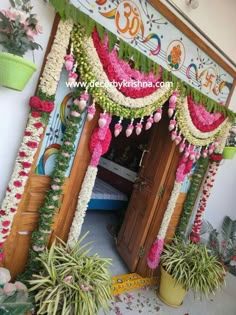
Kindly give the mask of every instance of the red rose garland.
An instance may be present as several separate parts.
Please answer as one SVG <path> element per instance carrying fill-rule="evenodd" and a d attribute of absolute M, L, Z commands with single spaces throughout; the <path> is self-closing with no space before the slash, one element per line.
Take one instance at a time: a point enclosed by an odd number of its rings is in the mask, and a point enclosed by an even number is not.
<path fill-rule="evenodd" d="M 203 215 L 207 205 L 207 201 L 210 195 L 215 179 L 215 177 L 219 167 L 219 163 L 222 159 L 222 155 L 218 154 L 213 154 L 210 156 L 211 160 L 211 161 L 208 167 L 208 171 L 204 181 L 200 200 L 195 218 L 190 236 L 190 240 L 195 243 L 200 242 L 200 232 L 202 225 L 203 219 Z"/>
<path fill-rule="evenodd" d="M 10 232 L 16 210 L 22 197 L 32 163 L 43 133 L 44 128 L 43 117 L 43 112 L 50 113 L 53 109 L 55 105 L 51 102 L 46 102 L 42 101 L 39 97 L 33 95 L 30 99 L 29 104 L 31 108 L 38 110 L 39 111 L 33 111 L 30 113 L 22 143 L 19 150 L 18 155 L 13 173 L 7 188 L 5 196 L 0 208 L 0 260 L 4 259 L 3 258 L 3 246 Z"/>

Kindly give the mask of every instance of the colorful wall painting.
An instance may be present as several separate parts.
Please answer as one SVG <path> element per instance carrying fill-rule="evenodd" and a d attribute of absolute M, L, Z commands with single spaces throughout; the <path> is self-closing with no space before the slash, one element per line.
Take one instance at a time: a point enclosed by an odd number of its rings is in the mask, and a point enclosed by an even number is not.
<path fill-rule="evenodd" d="M 95 0 L 70 0 L 70 3 L 102 25 L 107 29 L 134 47 L 165 68 L 174 72 L 177 77 L 186 82 L 212 99 L 220 103 L 225 104 L 231 88 L 233 79 L 230 75 L 195 44 L 164 17 L 146 1 L 140 0 Z"/>
<path fill-rule="evenodd" d="M 63 68 L 60 79 L 56 94 L 55 101 L 55 107 L 52 113 L 45 133 L 35 171 L 36 174 L 42 175 L 46 175 L 50 176 L 54 168 L 56 155 L 60 149 L 60 146 L 62 142 L 63 136 L 66 127 L 71 101 L 71 90 L 67 87 L 65 83 L 68 77 L 68 72 Z M 79 128 L 76 140 L 74 144 L 76 148 L 78 145 L 83 128 L 85 120 L 85 114 L 84 112 Z M 74 159 L 74 157 L 72 156 L 69 167 L 66 173 L 66 177 L 69 177 L 71 169 Z"/>

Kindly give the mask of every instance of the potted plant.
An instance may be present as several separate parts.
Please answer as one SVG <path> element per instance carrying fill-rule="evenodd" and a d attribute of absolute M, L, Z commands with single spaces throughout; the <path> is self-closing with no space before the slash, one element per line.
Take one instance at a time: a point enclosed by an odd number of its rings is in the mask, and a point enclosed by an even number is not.
<path fill-rule="evenodd" d="M 163 252 L 161 256 L 161 276 L 159 292 L 158 294 L 161 300 L 170 306 L 177 307 L 181 305 L 188 290 L 191 289 L 202 296 L 207 296 L 211 293 L 213 293 L 221 286 L 224 281 L 224 269 L 222 265 L 218 260 L 216 256 L 212 255 L 204 244 L 196 243 L 174 239 L 170 244 L 166 244 Z"/>
<path fill-rule="evenodd" d="M 0 10 L 0 43 L 4 51 L 0 52 L 0 85 L 13 89 L 21 91 L 25 86 L 37 68 L 35 64 L 23 58 L 24 54 L 29 50 L 34 50 L 42 47 L 34 41 L 34 37 L 40 33 L 42 33 L 42 28 L 38 21 L 37 16 L 30 12 L 33 10 L 29 0 L 10 0 L 12 7 L 7 10 Z"/>
<path fill-rule="evenodd" d="M 223 151 L 223 158 L 226 159 L 233 159 L 234 156 L 236 152 L 236 122 L 235 122 L 229 132 L 229 134 L 227 138 L 225 147 Z"/>
<path fill-rule="evenodd" d="M 32 310 L 34 306 L 32 303 L 32 299 L 29 297 L 27 287 L 22 283 L 18 281 L 14 283 L 10 283 L 11 276 L 9 270 L 5 268 L 0 267 L 0 314 L 3 315 L 11 314 L 12 315 L 25 315 L 27 312 Z"/>
<path fill-rule="evenodd" d="M 216 256 L 223 265 L 225 270 L 236 276 L 236 220 L 232 220 L 229 216 L 225 216 L 225 217 L 219 230 L 215 228 L 208 222 L 204 222 L 201 231 L 201 242 L 206 244 L 209 249 L 212 253 L 212 254 Z"/>
<path fill-rule="evenodd" d="M 37 275 L 33 275 L 33 279 L 28 281 L 31 286 L 30 291 L 34 293 L 37 310 L 37 314 L 56 314 L 65 315 L 70 314 L 72 315 L 77 314 L 96 315 L 100 308 L 106 309 L 111 298 L 112 279 L 108 268 L 112 260 L 105 258 L 101 258 L 97 255 L 88 256 L 88 250 L 86 250 L 87 245 L 81 246 L 82 238 L 72 249 L 62 242 L 58 244 L 54 242 L 49 250 L 41 253 L 38 259 L 42 266 L 42 271 Z"/>

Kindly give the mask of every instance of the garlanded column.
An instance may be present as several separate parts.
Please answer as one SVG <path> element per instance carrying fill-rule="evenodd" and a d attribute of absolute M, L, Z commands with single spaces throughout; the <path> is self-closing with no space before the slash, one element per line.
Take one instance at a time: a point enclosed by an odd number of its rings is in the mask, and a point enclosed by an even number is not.
<path fill-rule="evenodd" d="M 98 123 L 99 127 L 95 129 L 92 135 L 90 142 L 90 150 L 92 154 L 91 160 L 87 170 L 82 184 L 74 217 L 69 234 L 67 244 L 71 247 L 73 247 L 77 241 L 81 231 L 81 229 L 89 202 L 91 198 L 92 192 L 96 178 L 98 169 L 97 168 L 101 155 L 105 154 L 108 151 L 112 136 L 109 127 L 112 118 L 109 114 L 105 113 L 101 113 Z"/>
<path fill-rule="evenodd" d="M 175 183 L 170 197 L 168 203 L 159 231 L 157 237 L 152 246 L 149 253 L 147 260 L 148 265 L 152 270 L 158 267 L 160 261 L 160 257 L 162 253 L 164 245 L 164 241 L 169 224 L 176 205 L 176 202 L 180 192 L 182 184 L 184 180 L 186 175 L 190 172 L 193 164 L 193 160 L 188 157 L 182 156 L 180 159 L 179 165 L 177 169 Z"/>

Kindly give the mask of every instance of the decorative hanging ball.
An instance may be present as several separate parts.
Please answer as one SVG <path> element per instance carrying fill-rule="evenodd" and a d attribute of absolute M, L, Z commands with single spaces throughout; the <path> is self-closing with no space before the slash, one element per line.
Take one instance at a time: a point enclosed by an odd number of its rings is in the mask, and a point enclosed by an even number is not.
<path fill-rule="evenodd" d="M 176 103 L 177 97 L 179 94 L 179 92 L 178 91 L 174 91 L 171 97 L 170 98 L 169 103 L 168 116 L 171 117 L 172 117 L 172 116 L 174 112 L 176 107 Z"/>
<path fill-rule="evenodd" d="M 80 99 L 76 98 L 74 101 L 74 104 L 77 105 L 80 111 L 83 112 L 86 107 L 88 99 L 89 99 L 89 94 L 86 92 L 84 93 L 80 96 Z"/>
<path fill-rule="evenodd" d="M 67 54 L 64 58 L 65 62 L 64 61 L 65 67 L 68 72 L 72 70 L 73 66 L 75 61 L 73 56 L 70 54 L 68 56 Z"/>
<path fill-rule="evenodd" d="M 80 113 L 76 111 L 71 111 L 70 115 L 74 117 L 80 117 Z"/>
<path fill-rule="evenodd" d="M 190 156 L 190 155 L 191 150 L 190 147 L 186 147 L 184 151 L 184 157 L 187 158 Z"/>
<path fill-rule="evenodd" d="M 206 149 L 204 149 L 202 153 L 203 158 L 206 158 L 208 155 L 208 150 Z"/>
<path fill-rule="evenodd" d="M 198 150 L 195 155 L 196 159 L 198 160 L 200 158 L 201 154 Z"/>
<path fill-rule="evenodd" d="M 138 136 L 141 132 L 143 127 L 143 126 L 141 121 L 137 123 L 135 127 L 136 128 L 135 131 Z"/>
<path fill-rule="evenodd" d="M 117 137 L 121 132 L 123 128 L 120 122 L 119 121 L 116 125 L 115 123 L 114 132 L 115 137 Z"/>
<path fill-rule="evenodd" d="M 208 150 L 209 154 L 212 154 L 214 152 L 215 146 L 214 144 L 210 144 Z"/>
<path fill-rule="evenodd" d="M 73 83 L 75 83 L 78 77 L 78 74 L 74 72 L 69 72 L 68 83 L 70 83 L 70 88 L 72 88 L 73 87 Z"/>
<path fill-rule="evenodd" d="M 106 117 L 106 113 L 102 113 L 101 112 L 100 117 L 98 121 L 98 124 L 100 128 L 102 128 L 106 125 L 107 121 Z"/>
<path fill-rule="evenodd" d="M 195 149 L 195 148 L 192 144 L 190 147 L 190 152 L 189 159 L 192 161 L 194 161 L 196 156 Z"/>
<path fill-rule="evenodd" d="M 153 118 L 155 123 L 159 122 L 161 120 L 162 116 L 162 109 L 160 108 L 159 107 L 155 113 Z"/>
<path fill-rule="evenodd" d="M 217 139 L 214 141 L 214 145 L 216 149 L 219 145 L 220 141 L 221 140 Z"/>
<path fill-rule="evenodd" d="M 127 129 L 126 130 L 126 136 L 129 137 L 132 133 L 134 128 L 133 123 L 133 118 L 130 124 L 129 124 Z"/>
<path fill-rule="evenodd" d="M 179 135 L 178 135 L 175 140 L 176 145 L 177 145 L 182 141 L 182 137 Z"/>
<path fill-rule="evenodd" d="M 171 140 L 174 141 L 175 140 L 177 136 L 177 132 L 175 130 L 171 132 Z"/>
<path fill-rule="evenodd" d="M 154 120 L 152 119 L 154 118 L 150 117 L 147 119 L 147 121 L 145 125 L 145 130 L 146 130 L 150 129 L 152 125 Z"/>
<path fill-rule="evenodd" d="M 170 123 L 168 128 L 169 130 L 170 131 L 174 129 L 176 125 L 176 121 L 177 120 L 174 119 L 170 120 Z"/>
<path fill-rule="evenodd" d="M 185 142 L 183 142 L 185 141 L 181 142 L 179 147 L 179 151 L 181 154 L 184 150 L 186 146 Z"/>
<path fill-rule="evenodd" d="M 92 103 L 88 108 L 87 120 L 90 121 L 92 120 L 95 114 L 96 110 L 95 105 L 94 107 L 94 103 Z"/>

